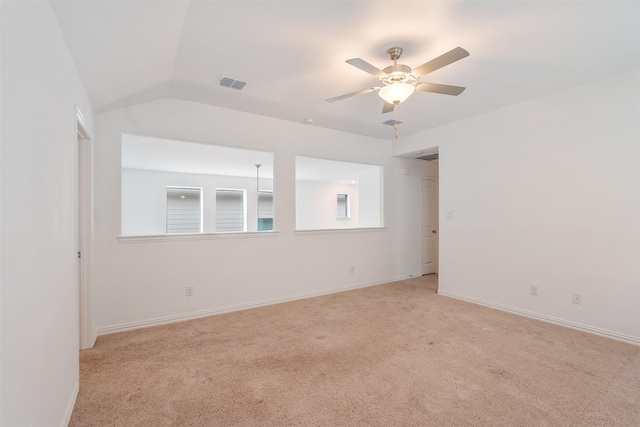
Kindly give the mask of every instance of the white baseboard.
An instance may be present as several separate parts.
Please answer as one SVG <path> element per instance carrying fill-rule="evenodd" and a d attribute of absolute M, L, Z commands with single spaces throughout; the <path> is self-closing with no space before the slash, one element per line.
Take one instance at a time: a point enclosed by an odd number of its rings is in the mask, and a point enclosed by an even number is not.
<path fill-rule="evenodd" d="M 408 279 L 412 275 L 404 275 L 383 280 L 327 289 L 300 294 L 229 306 L 170 316 L 105 327 L 97 329 L 97 336 L 106 335 L 139 329 L 180 322 L 254 308 L 266 306 L 324 295 L 373 286 Z"/>
<path fill-rule="evenodd" d="M 66 408 L 64 416 L 60 427 L 67 427 L 69 424 L 79 391 L 79 380 L 75 384 L 75 385 Z"/>
<path fill-rule="evenodd" d="M 546 315 L 528 311 L 487 301 L 451 292 L 438 290 L 438 294 L 449 297 L 496 309 L 507 312 L 539 320 L 558 325 L 567 327 L 585 332 L 602 336 L 635 345 L 640 347 L 640 338 L 628 335 L 606 330 Z"/>

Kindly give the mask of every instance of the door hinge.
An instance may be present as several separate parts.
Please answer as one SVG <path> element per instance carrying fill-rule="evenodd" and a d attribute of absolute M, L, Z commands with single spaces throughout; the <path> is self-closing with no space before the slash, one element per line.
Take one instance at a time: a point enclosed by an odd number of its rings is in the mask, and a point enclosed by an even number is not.
<path fill-rule="evenodd" d="M 77 258 L 81 258 L 81 253 L 79 250 L 77 253 Z"/>

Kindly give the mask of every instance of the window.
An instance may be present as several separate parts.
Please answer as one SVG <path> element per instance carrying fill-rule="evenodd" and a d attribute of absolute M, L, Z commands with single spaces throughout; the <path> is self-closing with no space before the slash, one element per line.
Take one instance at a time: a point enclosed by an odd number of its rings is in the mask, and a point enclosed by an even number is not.
<path fill-rule="evenodd" d="M 346 194 L 337 194 L 337 218 L 340 219 L 345 219 L 349 218 L 349 212 L 348 195 Z"/>
<path fill-rule="evenodd" d="M 273 231 L 273 191 L 259 191 L 258 200 L 258 231 Z"/>
<path fill-rule="evenodd" d="M 202 225 L 202 215 L 201 188 L 175 187 L 167 187 L 166 192 L 166 234 L 194 233 L 201 233 L 203 228 Z"/>
<path fill-rule="evenodd" d="M 318 230 L 372 228 L 383 227 L 382 192 L 382 166 L 296 156 L 295 168 L 296 184 L 295 190 L 296 230 Z"/>
<path fill-rule="evenodd" d="M 213 234 L 219 231 L 250 232 L 273 229 L 275 199 L 273 174 L 274 153 L 270 152 L 220 146 L 201 142 L 192 142 L 122 133 L 121 181 L 121 236 L 156 236 L 182 234 Z M 217 189 L 232 189 L 240 192 L 235 194 L 235 216 L 223 225 L 218 219 Z M 177 208 L 181 209 L 194 200 L 195 195 L 183 193 L 187 190 L 200 189 L 199 206 L 193 205 L 189 208 L 192 221 L 187 226 L 177 219 Z M 222 203 L 228 207 L 233 195 L 221 196 Z M 264 203 L 258 201 L 261 197 L 258 191 L 269 193 Z M 171 188 L 185 189 L 181 194 L 171 195 Z M 259 214 L 258 204 L 264 204 L 263 213 Z M 197 224 L 195 215 L 200 215 Z M 182 194 L 186 199 L 178 198 Z"/>
<path fill-rule="evenodd" d="M 216 189 L 216 232 L 241 232 L 246 230 L 245 223 L 245 194 L 244 190 L 221 189 Z"/>

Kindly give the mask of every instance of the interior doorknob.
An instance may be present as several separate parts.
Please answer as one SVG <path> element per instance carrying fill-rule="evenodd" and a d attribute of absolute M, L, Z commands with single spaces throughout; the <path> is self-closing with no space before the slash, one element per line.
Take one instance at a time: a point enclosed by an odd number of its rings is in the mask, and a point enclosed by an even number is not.
<path fill-rule="evenodd" d="M 432 230 L 432 233 L 435 234 L 438 232 L 436 230 Z"/>

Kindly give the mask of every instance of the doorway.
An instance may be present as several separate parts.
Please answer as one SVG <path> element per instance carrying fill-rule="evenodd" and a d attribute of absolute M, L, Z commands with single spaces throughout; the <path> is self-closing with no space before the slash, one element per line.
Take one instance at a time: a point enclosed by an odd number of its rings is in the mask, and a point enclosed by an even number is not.
<path fill-rule="evenodd" d="M 421 275 L 437 273 L 438 267 L 437 261 L 438 257 L 438 226 L 437 205 L 438 183 L 436 179 L 432 178 L 421 178 L 420 201 L 420 207 L 421 229 L 420 240 L 421 250 Z"/>

